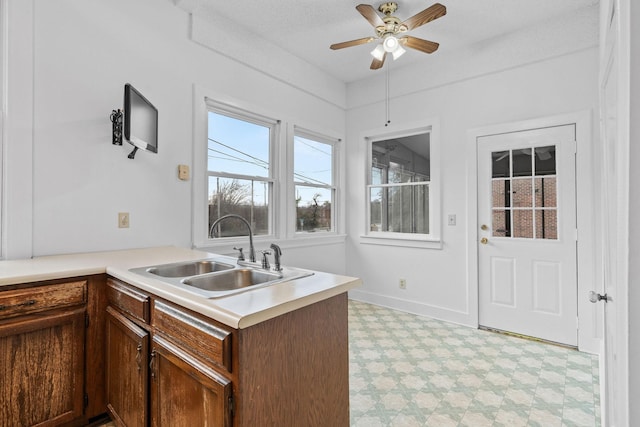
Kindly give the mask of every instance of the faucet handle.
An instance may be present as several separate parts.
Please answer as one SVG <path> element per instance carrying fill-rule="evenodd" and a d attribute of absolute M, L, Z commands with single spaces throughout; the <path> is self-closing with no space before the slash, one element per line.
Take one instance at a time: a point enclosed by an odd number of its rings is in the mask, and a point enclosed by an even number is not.
<path fill-rule="evenodd" d="M 267 256 L 271 254 L 271 251 L 269 250 L 265 250 L 261 251 L 263 255 L 262 260 L 262 268 L 268 270 L 270 267 L 269 261 Z"/>
<path fill-rule="evenodd" d="M 277 271 L 282 271 L 281 263 L 280 258 L 282 254 L 281 248 L 277 245 L 272 243 L 269 247 L 273 250 L 274 256 L 274 260 L 275 264 L 274 269 Z"/>
<path fill-rule="evenodd" d="M 245 259 L 243 252 L 243 248 L 234 247 L 233 249 L 239 251 L 238 256 L 238 261 L 244 261 Z"/>

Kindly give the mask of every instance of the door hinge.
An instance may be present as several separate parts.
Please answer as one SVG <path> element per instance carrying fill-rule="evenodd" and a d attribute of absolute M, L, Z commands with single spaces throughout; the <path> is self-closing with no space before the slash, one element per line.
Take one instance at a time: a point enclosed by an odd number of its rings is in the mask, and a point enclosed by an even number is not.
<path fill-rule="evenodd" d="M 89 398 L 88 394 L 85 393 L 84 396 L 83 401 L 84 399 L 84 409 L 86 409 L 88 407 L 89 403 Z"/>
<path fill-rule="evenodd" d="M 85 313 L 85 327 L 88 328 L 89 326 L 90 321 L 89 318 L 89 314 L 87 313 Z"/>

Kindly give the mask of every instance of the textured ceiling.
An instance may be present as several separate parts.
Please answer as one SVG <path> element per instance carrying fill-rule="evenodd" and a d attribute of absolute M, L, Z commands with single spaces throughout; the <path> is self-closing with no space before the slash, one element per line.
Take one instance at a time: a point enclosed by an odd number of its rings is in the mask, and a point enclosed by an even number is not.
<path fill-rule="evenodd" d="M 375 71 L 369 70 L 373 43 L 334 51 L 329 49 L 330 44 L 374 35 L 372 26 L 356 11 L 355 6 L 366 0 L 248 0 L 224 2 L 217 0 L 173 0 L 177 4 L 193 13 L 212 16 L 223 17 L 244 32 L 249 31 L 345 82 L 350 82 L 371 76 Z M 458 49 L 475 45 L 481 48 L 483 41 L 499 37 L 530 26 L 541 25 L 548 21 L 568 17 L 582 9 L 598 4 L 600 0 L 438 0 L 447 7 L 447 15 L 410 32 L 411 35 L 440 43 L 440 49 L 432 55 L 442 54 Z M 430 6 L 436 1 L 424 0 L 397 0 L 398 9 L 394 15 L 403 20 Z M 407 53 L 397 60 L 396 66 L 403 66 L 427 60 L 428 55 L 408 48 Z M 371 3 L 376 9 L 380 2 Z"/>

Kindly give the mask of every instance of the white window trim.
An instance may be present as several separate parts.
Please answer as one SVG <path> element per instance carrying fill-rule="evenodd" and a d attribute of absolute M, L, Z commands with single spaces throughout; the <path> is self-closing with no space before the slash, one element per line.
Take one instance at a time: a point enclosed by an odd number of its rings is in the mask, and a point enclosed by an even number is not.
<path fill-rule="evenodd" d="M 276 241 L 283 248 L 292 248 L 343 243 L 346 239 L 344 228 L 345 221 L 344 178 L 342 171 L 345 148 L 341 137 L 330 134 L 323 135 L 311 132 L 306 132 L 312 135 L 319 135 L 330 140 L 340 141 L 335 146 L 334 155 L 336 159 L 334 166 L 336 173 L 335 177 L 336 193 L 335 232 L 322 233 L 295 233 L 295 206 L 285 195 L 294 194 L 293 174 L 288 172 L 293 170 L 293 152 L 294 120 L 281 120 L 275 140 L 270 160 L 274 166 L 272 177 L 275 181 L 273 188 L 273 207 L 269 215 L 274 215 L 272 225 L 272 235 L 254 237 L 255 247 Z M 194 83 L 193 88 L 193 112 L 194 118 L 192 164 L 192 222 L 191 227 L 192 247 L 221 254 L 234 254 L 233 247 L 238 245 L 246 247 L 248 237 L 207 239 L 208 218 L 206 214 L 207 187 L 208 176 L 207 157 L 202 155 L 207 150 L 208 108 L 207 100 L 211 103 L 226 107 L 230 106 L 258 117 L 269 117 L 274 115 L 257 106 L 214 92 Z M 299 123 L 300 129 L 313 129 L 314 126 Z"/>
<path fill-rule="evenodd" d="M 282 143 L 280 140 L 283 133 L 280 128 L 280 121 L 272 118 L 258 108 L 251 106 L 247 109 L 238 107 L 239 103 L 235 100 L 231 100 L 227 97 L 217 96 L 194 84 L 194 135 L 192 159 L 193 163 L 192 222 L 192 245 L 196 248 L 224 248 L 225 252 L 237 244 L 243 244 L 247 240 L 246 236 L 212 239 L 208 237 L 207 195 L 209 174 L 207 161 L 207 157 L 201 153 L 207 153 L 208 129 L 208 111 L 213 110 L 243 120 L 254 120 L 259 124 L 270 124 L 274 126 L 271 136 L 272 140 L 269 155 L 270 171 L 268 180 L 275 180 L 270 197 L 269 221 L 271 233 L 268 235 L 254 236 L 254 242 L 273 241 L 279 233 L 278 223 L 275 219 L 274 208 L 280 205 L 280 195 L 277 172 L 280 168 L 278 166 L 277 146 Z"/>
<path fill-rule="evenodd" d="M 441 219 L 440 148 L 441 141 L 439 118 L 430 118 L 418 123 L 405 124 L 397 127 L 392 126 L 370 130 L 362 134 L 361 139 L 366 143 L 365 168 L 365 217 L 363 234 L 360 235 L 360 244 L 368 244 L 433 249 L 442 249 L 441 232 L 442 228 Z M 369 185 L 371 185 L 372 143 L 378 141 L 394 138 L 398 138 L 430 132 L 430 170 L 429 193 L 429 234 L 420 234 L 370 231 L 370 222 Z"/>
<path fill-rule="evenodd" d="M 319 239 L 338 236 L 340 232 L 341 219 L 340 212 L 342 211 L 343 203 L 341 197 L 342 179 L 341 181 L 340 165 L 342 150 L 342 139 L 325 135 L 307 129 L 297 125 L 293 125 L 288 133 L 290 135 L 288 149 L 288 157 L 290 161 L 287 168 L 288 174 L 287 180 L 288 194 L 295 198 L 295 189 L 296 185 L 308 185 L 301 182 L 295 181 L 293 176 L 294 166 L 294 139 L 296 135 L 333 146 L 332 147 L 332 185 L 324 186 L 310 184 L 309 186 L 320 188 L 330 189 L 334 191 L 334 199 L 332 202 L 332 230 L 328 232 L 313 233 L 296 231 L 295 221 L 297 217 L 297 213 L 294 205 L 288 201 L 287 218 L 288 218 L 286 227 L 288 237 L 294 239 Z"/>

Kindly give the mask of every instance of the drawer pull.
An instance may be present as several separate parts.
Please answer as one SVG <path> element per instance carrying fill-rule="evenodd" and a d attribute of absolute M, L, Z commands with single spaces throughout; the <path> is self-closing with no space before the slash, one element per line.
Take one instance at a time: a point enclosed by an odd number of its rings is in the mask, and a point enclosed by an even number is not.
<path fill-rule="evenodd" d="M 138 371 L 141 371 L 141 357 L 142 347 L 142 343 L 139 343 L 137 346 L 136 360 L 137 366 Z"/>
<path fill-rule="evenodd" d="M 36 301 L 34 300 L 28 300 L 23 302 L 11 305 L 0 305 L 0 310 L 4 310 L 12 307 L 29 306 L 36 304 Z"/>

